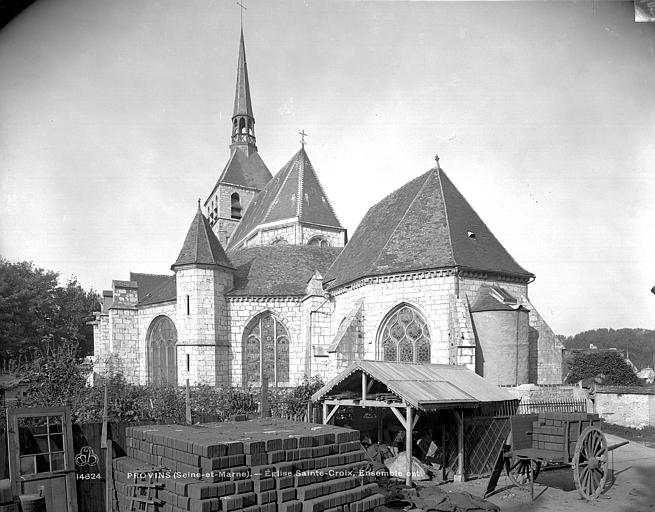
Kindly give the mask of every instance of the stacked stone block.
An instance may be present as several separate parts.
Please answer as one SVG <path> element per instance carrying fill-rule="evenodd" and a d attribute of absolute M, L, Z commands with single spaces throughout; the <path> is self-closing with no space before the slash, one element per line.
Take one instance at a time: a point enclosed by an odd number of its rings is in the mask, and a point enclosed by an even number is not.
<path fill-rule="evenodd" d="M 330 426 L 269 419 L 188 426 L 168 425 L 131 427 L 126 431 L 127 457 L 114 460 L 115 510 L 129 510 L 132 483 L 136 472 L 141 471 L 148 480 L 150 476 L 161 484 L 157 497 L 162 512 L 230 512 L 240 510 L 251 512 L 366 512 L 384 503 L 359 440 L 359 431 Z"/>

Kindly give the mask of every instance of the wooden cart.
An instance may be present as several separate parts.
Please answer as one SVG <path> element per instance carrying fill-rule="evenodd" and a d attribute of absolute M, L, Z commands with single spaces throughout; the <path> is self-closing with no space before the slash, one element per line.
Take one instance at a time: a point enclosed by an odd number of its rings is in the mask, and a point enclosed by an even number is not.
<path fill-rule="evenodd" d="M 510 449 L 505 454 L 506 461 L 505 466 L 509 477 L 517 485 L 524 487 L 529 485 L 532 499 L 534 499 L 534 481 L 543 465 L 571 466 L 576 487 L 582 497 L 587 500 L 592 500 L 598 497 L 604 489 L 609 475 L 608 453 L 613 450 L 628 443 L 628 441 L 609 446 L 601 429 L 601 423 L 598 414 L 578 413 L 563 413 L 552 412 L 528 415 L 518 415 L 510 417 L 511 427 L 511 440 Z"/>

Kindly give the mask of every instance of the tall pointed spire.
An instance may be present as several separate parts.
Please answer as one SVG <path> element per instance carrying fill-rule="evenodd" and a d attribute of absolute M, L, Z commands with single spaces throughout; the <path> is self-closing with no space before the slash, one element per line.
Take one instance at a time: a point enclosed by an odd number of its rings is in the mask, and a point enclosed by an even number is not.
<path fill-rule="evenodd" d="M 246 146 L 251 147 L 256 151 L 254 129 L 255 121 L 252 108 L 244 41 L 243 31 L 241 28 L 239 54 L 237 72 L 234 109 L 232 120 L 232 146 Z"/>

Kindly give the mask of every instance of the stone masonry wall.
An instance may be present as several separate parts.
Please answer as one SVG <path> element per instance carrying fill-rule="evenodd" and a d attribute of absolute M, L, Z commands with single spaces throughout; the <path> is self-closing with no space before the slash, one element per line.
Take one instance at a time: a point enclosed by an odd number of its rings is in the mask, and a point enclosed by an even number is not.
<path fill-rule="evenodd" d="M 217 355 L 225 357 L 230 341 L 230 333 L 227 308 L 224 293 L 233 287 L 233 277 L 231 272 L 218 269 L 194 268 L 178 269 L 176 275 L 177 285 L 176 324 L 178 336 L 178 354 L 186 354 L 188 350 L 194 361 L 194 372 L 189 372 L 189 379 L 195 377 L 195 383 L 204 383 L 210 385 L 227 385 L 230 381 L 230 364 L 226 361 L 217 361 Z M 179 349 L 184 346 L 195 347 L 195 349 Z"/>
<path fill-rule="evenodd" d="M 311 238 L 318 235 L 324 237 L 332 247 L 343 247 L 345 244 L 345 231 L 331 230 L 327 228 L 318 228 L 303 226 L 301 226 L 301 244 L 307 244 Z"/>
<path fill-rule="evenodd" d="M 116 354 L 120 357 L 123 373 L 129 382 L 138 382 L 139 355 L 138 351 L 139 335 L 136 304 L 138 299 L 137 294 L 137 286 L 135 282 L 125 281 L 113 281 L 113 302 L 108 312 L 109 351 L 106 355 Z"/>
<path fill-rule="evenodd" d="M 635 428 L 642 428 L 648 426 L 655 426 L 655 395 L 649 394 L 619 393 L 596 393 L 595 402 L 597 411 L 601 418 L 610 423 Z"/>
<path fill-rule="evenodd" d="M 148 345 L 148 338 L 150 326 L 155 319 L 160 316 L 167 316 L 175 325 L 177 330 L 176 313 L 176 302 L 168 302 L 139 309 L 138 319 L 139 335 L 139 346 L 138 350 L 139 356 L 138 379 L 138 384 L 145 385 L 149 383 L 148 366 L 148 356 L 149 352 Z M 178 372 L 178 383 L 180 382 L 181 368 L 181 363 L 184 358 L 181 352 L 181 348 L 178 343 L 177 350 Z M 178 333 L 178 342 L 179 340 L 179 331 Z"/>
<path fill-rule="evenodd" d="M 421 314 L 427 323 L 431 338 L 431 361 L 435 363 L 448 364 L 449 316 L 449 298 L 455 287 L 455 277 L 445 272 L 426 272 L 412 275 L 387 276 L 368 280 L 363 284 L 358 283 L 350 289 L 338 290 L 333 299 L 334 312 L 331 316 L 331 324 L 330 335 L 313 340 L 313 344 L 322 344 L 327 348 L 342 321 L 355 306 L 358 300 L 364 299 L 362 315 L 364 352 L 365 359 L 378 359 L 377 335 L 382 323 L 389 312 L 402 303 L 406 303 L 416 308 Z"/>
<path fill-rule="evenodd" d="M 295 386 L 301 382 L 305 373 L 306 351 L 302 329 L 302 307 L 300 299 L 295 297 L 285 298 L 228 297 L 227 306 L 230 322 L 230 352 L 229 359 L 231 363 L 231 385 L 239 386 L 243 385 L 243 337 L 246 328 L 251 321 L 261 313 L 270 312 L 284 325 L 290 336 L 289 359 L 289 386 Z"/>
<path fill-rule="evenodd" d="M 562 350 L 563 346 L 545 321 L 528 298 L 528 284 L 481 279 L 467 277 L 460 280 L 460 297 L 466 297 L 471 306 L 475 300 L 482 285 L 495 285 L 501 287 L 518 299 L 520 304 L 530 310 L 529 317 L 530 336 L 529 343 L 536 346 L 536 351 L 531 351 L 531 365 L 536 366 L 537 374 L 530 380 L 535 380 L 539 384 L 558 384 L 562 382 L 561 369 Z"/>
<path fill-rule="evenodd" d="M 207 208 L 207 217 L 211 219 L 210 214 L 214 212 L 214 220 L 217 216 L 219 220 L 214 224 L 212 229 L 217 236 L 224 248 L 227 244 L 229 238 L 240 221 L 236 219 L 231 219 L 231 195 L 235 192 L 239 194 L 242 211 L 242 217 L 257 192 L 254 190 L 232 185 L 220 184 L 215 192 L 214 196 L 210 201 Z"/>

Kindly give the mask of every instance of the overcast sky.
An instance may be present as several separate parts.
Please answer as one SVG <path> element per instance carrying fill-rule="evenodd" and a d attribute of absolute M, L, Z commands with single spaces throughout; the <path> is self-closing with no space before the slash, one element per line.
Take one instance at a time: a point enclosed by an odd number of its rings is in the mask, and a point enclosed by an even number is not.
<path fill-rule="evenodd" d="M 309 133 L 307 151 L 340 220 L 352 235 L 368 207 L 432 166 L 437 152 L 448 175 L 516 260 L 538 277 L 530 289 L 531 300 L 557 333 L 568 334 L 599 327 L 655 327 L 655 297 L 649 291 L 655 283 L 655 24 L 635 23 L 632 2 L 457 2 L 249 1 L 243 20 L 259 152 L 275 174 L 299 147 L 299 130 Z M 127 279 L 130 271 L 169 273 L 196 209 L 197 198 L 206 199 L 227 160 L 239 38 L 239 9 L 232 0 L 39 0 L 0 32 L 0 255 L 13 260 L 31 260 L 42 267 L 77 276 L 85 288 L 110 289 L 112 279 Z"/>

